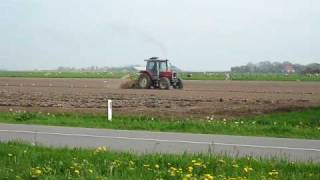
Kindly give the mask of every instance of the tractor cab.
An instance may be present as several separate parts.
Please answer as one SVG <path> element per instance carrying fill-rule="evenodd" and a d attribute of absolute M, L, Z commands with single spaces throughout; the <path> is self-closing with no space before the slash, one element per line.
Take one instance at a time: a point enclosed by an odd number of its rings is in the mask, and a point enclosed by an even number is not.
<path fill-rule="evenodd" d="M 146 59 L 147 64 L 146 67 L 146 71 L 150 74 L 152 79 L 155 80 L 159 79 L 160 77 L 164 77 L 171 78 L 172 76 L 172 72 L 170 68 L 170 63 L 169 65 L 168 60 L 151 59 L 151 58 L 147 60 Z"/>
<path fill-rule="evenodd" d="M 178 78 L 176 73 L 171 70 L 170 65 L 170 64 L 167 59 L 160 59 L 157 57 L 153 57 L 146 60 L 145 61 L 147 62 L 146 66 L 146 70 L 140 72 L 139 83 L 139 87 L 145 89 L 152 88 L 169 89 L 171 85 L 172 87 L 182 89 L 182 79 Z"/>

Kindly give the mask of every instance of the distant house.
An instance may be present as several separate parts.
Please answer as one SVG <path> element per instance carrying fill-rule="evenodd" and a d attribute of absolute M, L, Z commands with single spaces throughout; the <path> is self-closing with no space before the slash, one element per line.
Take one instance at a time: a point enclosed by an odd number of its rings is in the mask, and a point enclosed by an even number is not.
<path fill-rule="evenodd" d="M 294 65 L 288 64 L 286 65 L 285 65 L 284 69 L 284 73 L 288 73 L 287 74 L 291 73 L 295 73 L 296 71 L 293 66 Z"/>

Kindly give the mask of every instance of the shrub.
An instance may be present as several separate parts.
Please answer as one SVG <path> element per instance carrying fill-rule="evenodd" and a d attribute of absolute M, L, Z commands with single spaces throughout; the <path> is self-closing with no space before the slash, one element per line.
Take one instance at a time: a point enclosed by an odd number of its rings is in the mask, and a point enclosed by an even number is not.
<path fill-rule="evenodd" d="M 36 117 L 36 114 L 31 112 L 21 111 L 23 112 L 19 111 L 15 113 L 14 114 L 14 119 L 17 121 L 25 121 L 30 120 Z"/>

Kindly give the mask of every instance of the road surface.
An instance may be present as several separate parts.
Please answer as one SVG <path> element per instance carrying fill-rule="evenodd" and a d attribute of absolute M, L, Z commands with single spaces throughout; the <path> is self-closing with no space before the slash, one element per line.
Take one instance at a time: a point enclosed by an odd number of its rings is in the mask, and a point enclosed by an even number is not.
<path fill-rule="evenodd" d="M 219 135 L 207 135 L 199 134 L 177 133 L 153 132 L 139 131 L 117 130 L 102 129 L 63 127 L 32 125 L 4 124 L 0 123 L 0 141 L 4 142 L 17 140 L 21 140 L 25 142 L 39 144 L 47 146 L 60 147 L 70 147 L 93 148 L 100 146 L 106 146 L 113 150 L 120 151 L 142 153 L 205 153 L 226 154 L 234 157 L 250 155 L 255 157 L 274 158 L 272 157 L 282 158 L 286 158 L 292 161 L 307 161 L 320 162 L 320 140 L 308 140 L 298 139 L 276 138 L 254 137 Z"/>

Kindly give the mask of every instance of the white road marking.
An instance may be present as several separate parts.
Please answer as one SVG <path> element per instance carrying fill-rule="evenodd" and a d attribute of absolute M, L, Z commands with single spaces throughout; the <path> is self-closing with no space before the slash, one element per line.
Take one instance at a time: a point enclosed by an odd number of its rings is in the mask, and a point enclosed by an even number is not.
<path fill-rule="evenodd" d="M 64 133 L 52 132 L 32 131 L 11 130 L 0 130 L 0 132 L 15 133 L 21 133 L 38 134 L 51 135 L 68 136 L 87 137 L 98 138 L 119 139 L 126 140 L 147 141 L 165 142 L 170 143 L 182 143 L 193 144 L 214 145 L 229 146 L 248 147 L 255 148 L 276 149 L 294 150 L 303 151 L 311 151 L 320 152 L 320 149 L 306 148 L 287 147 L 283 146 L 266 146 L 260 145 L 240 144 L 227 143 L 213 142 L 196 141 L 178 140 L 168 140 L 164 139 L 144 138 L 136 138 L 132 137 L 114 136 L 97 135 L 83 134 L 78 134 Z"/>

